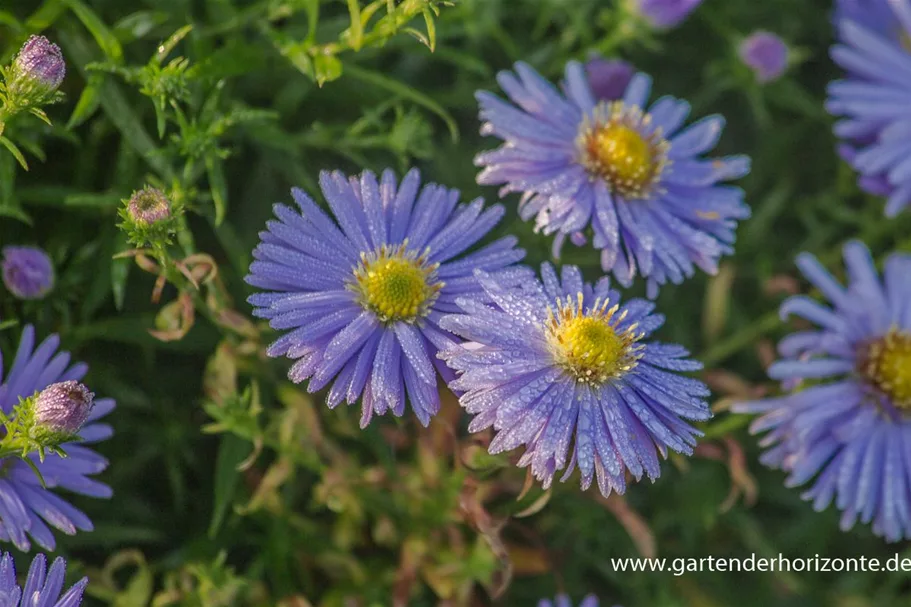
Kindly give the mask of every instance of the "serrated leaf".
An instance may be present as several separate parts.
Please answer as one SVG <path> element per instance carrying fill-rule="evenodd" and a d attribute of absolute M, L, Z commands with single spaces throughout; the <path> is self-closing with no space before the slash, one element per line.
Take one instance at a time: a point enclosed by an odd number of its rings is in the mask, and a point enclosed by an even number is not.
<path fill-rule="evenodd" d="M 233 434 L 223 434 L 216 458 L 214 477 L 214 500 L 213 513 L 208 532 L 210 538 L 215 539 L 234 496 L 240 476 L 238 468 L 250 452 L 252 447 L 249 442 Z"/>

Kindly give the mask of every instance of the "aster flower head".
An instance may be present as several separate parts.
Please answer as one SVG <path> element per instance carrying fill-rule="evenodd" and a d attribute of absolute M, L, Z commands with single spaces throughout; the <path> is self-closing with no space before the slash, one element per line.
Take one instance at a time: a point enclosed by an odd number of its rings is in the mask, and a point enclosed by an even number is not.
<path fill-rule="evenodd" d="M 106 398 L 94 400 L 86 423 L 79 432 L 80 443 L 66 443 L 62 445 L 67 457 L 49 452 L 41 462 L 37 454 L 29 456 L 43 477 L 46 487 L 42 485 L 28 464 L 16 458 L 8 458 L 0 468 L 0 541 L 10 541 L 21 550 L 29 550 L 32 539 L 47 550 L 54 550 L 55 540 L 48 524 L 69 535 L 75 534 L 77 530 L 92 531 L 92 521 L 81 511 L 71 505 L 56 492 L 60 489 L 97 498 L 110 498 L 111 489 L 91 477 L 107 468 L 108 462 L 91 448 L 91 444 L 108 438 L 112 433 L 111 427 L 98 421 L 114 408 L 114 400 Z M 69 352 L 58 352 L 59 338 L 54 334 L 36 346 L 34 329 L 28 325 L 22 333 L 17 353 L 8 366 L 0 354 L 0 408 L 8 415 L 20 400 L 29 398 L 54 384 L 80 380 L 88 369 L 84 363 L 71 364 Z"/>
<path fill-rule="evenodd" d="M 19 100 L 18 105 L 40 105 L 50 100 L 61 84 L 65 75 L 65 65 L 60 48 L 43 36 L 33 35 L 24 44 L 8 70 L 6 84 L 7 91 L 11 97 Z"/>
<path fill-rule="evenodd" d="M 500 148 L 479 154 L 474 163 L 485 168 L 478 176 L 478 183 L 486 185 L 504 184 L 499 193 L 522 192 L 518 213 L 525 221 L 534 217 L 537 230 L 556 235 L 553 253 L 557 257 L 566 237 L 590 229 L 593 247 L 601 250 L 601 267 L 613 273 L 621 284 L 629 287 L 637 273 L 647 279 L 650 297 L 666 282 L 680 283 L 698 268 L 714 274 L 721 256 L 732 252 L 737 220 L 749 217 L 750 211 L 743 201 L 743 190 L 718 183 L 747 175 L 750 161 L 744 156 L 702 160 L 700 155 L 712 149 L 720 137 L 725 119 L 713 115 L 681 130 L 689 110 L 689 103 L 665 95 L 646 109 L 652 79 L 641 72 L 632 77 L 620 101 L 597 102 L 582 64 L 569 62 L 562 93 L 526 64 L 517 62 L 514 72 L 501 72 L 496 78 L 515 106 L 484 90 L 476 94 L 481 106 L 482 134 L 497 136 L 505 142 Z"/>
<path fill-rule="evenodd" d="M 439 353 L 459 377 L 448 386 L 463 393 L 459 403 L 474 416 L 468 431 L 476 432 L 492 426 L 496 433 L 488 451 L 498 453 L 524 445 L 527 449 L 517 464 L 531 467 L 532 474 L 548 488 L 557 470 L 565 470 L 561 480 L 566 480 L 577 466 L 580 470 L 582 488 L 587 490 L 595 476 L 602 495 L 625 492 L 627 470 L 638 480 L 645 474 L 654 481 L 660 474 L 658 454 L 666 458 L 668 448 L 689 455 L 701 433 L 683 420 L 706 420 L 712 416 L 705 399 L 710 392 L 702 382 L 676 373 L 701 369 L 683 347 L 650 341 L 648 336 L 665 322 L 663 316 L 652 313 L 655 304 L 637 298 L 623 304 L 606 277 L 594 285 L 584 283 L 578 267 L 563 266 L 561 280 L 549 264 L 542 265 L 542 284 L 536 281 L 516 288 L 505 287 L 481 271 L 478 279 L 495 307 L 467 297 L 456 300 L 464 313 L 446 316 L 440 325 L 466 340 L 465 344 Z"/>
<path fill-rule="evenodd" d="M 758 82 L 767 83 L 778 79 L 787 69 L 789 53 L 787 45 L 775 34 L 763 31 L 756 31 L 742 41 L 738 49 L 738 53 L 743 63 L 753 70 Z"/>
<path fill-rule="evenodd" d="M 442 315 L 457 310 L 456 297 L 481 297 L 483 293 L 471 272 L 480 267 L 508 285 L 529 277 L 528 269 L 512 266 L 525 255 L 511 236 L 466 254 L 502 217 L 504 210 L 499 204 L 485 209 L 482 199 L 459 205 L 459 192 L 432 183 L 420 188 L 420 175 L 413 169 L 398 184 L 392 171 L 385 171 L 379 181 L 371 171 L 349 178 L 339 172 L 320 174 L 320 185 L 335 221 L 298 188 L 291 191 L 300 211 L 278 204 L 273 207 L 277 219 L 267 223 L 246 282 L 265 291 L 249 297 L 255 315 L 269 319 L 272 328 L 287 331 L 267 351 L 270 356 L 285 356 L 296 360 L 288 374 L 293 382 L 308 381 L 308 391 L 315 392 L 331 384 L 327 400 L 330 407 L 362 400 L 361 426 L 366 426 L 374 416 L 390 411 L 398 417 L 404 413 L 406 394 L 419 421 L 426 426 L 439 408 L 437 369 L 447 380 L 452 374 L 436 357 L 437 350 L 453 346 L 452 337 L 438 327 Z"/>
<path fill-rule="evenodd" d="M 565 594 L 560 594 L 555 597 L 554 601 L 547 599 L 541 599 L 536 607 L 573 607 L 573 604 L 569 596 Z M 578 607 L 599 607 L 599 600 L 594 595 L 589 594 L 578 604 Z"/>
<path fill-rule="evenodd" d="M 592 54 L 585 64 L 585 69 L 592 92 L 598 101 L 615 101 L 621 98 L 634 74 L 635 70 L 632 65 L 625 61 L 618 59 L 607 59 L 598 54 Z"/>
<path fill-rule="evenodd" d="M 85 576 L 61 595 L 65 581 L 66 563 L 62 557 L 56 558 L 48 571 L 46 555 L 39 554 L 34 557 L 30 566 L 24 588 L 19 586 L 16 576 L 14 560 L 9 553 L 3 553 L 0 563 L 0 604 L 4 607 L 77 607 L 81 604 L 84 590 L 89 580 Z"/>
<path fill-rule="evenodd" d="M 6 288 L 17 298 L 27 300 L 44 298 L 53 288 L 55 277 L 52 261 L 45 251 L 37 247 L 25 246 L 7 246 L 2 249 L 2 280 Z"/>
<path fill-rule="evenodd" d="M 911 204 L 911 144 L 908 136 L 911 131 L 911 106 L 906 102 L 911 94 L 911 0 L 882 0 L 858 2 L 843 2 L 838 5 L 838 43 L 830 49 L 833 60 L 846 71 L 845 78 L 831 83 L 828 88 L 827 111 L 840 119 L 835 123 L 834 132 L 841 142 L 838 153 L 859 173 L 858 184 L 866 192 L 887 198 L 884 212 L 891 218 Z"/>
<path fill-rule="evenodd" d="M 751 425 L 752 433 L 767 432 L 761 443 L 767 449 L 761 460 L 765 465 L 788 472 L 787 486 L 811 485 L 802 495 L 820 512 L 833 501 L 843 513 L 841 524 L 845 531 L 859 521 L 873 524 L 873 532 L 892 541 L 911 539 L 911 401 L 911 261 L 911 255 L 896 253 L 887 258 L 881 278 L 866 246 L 852 241 L 843 249 L 848 281 L 844 287 L 811 255 L 804 253 L 797 258 L 797 266 L 828 302 L 828 306 L 802 295 L 787 299 L 781 307 L 782 318 L 795 314 L 817 326 L 786 337 L 778 346 L 782 358 L 769 368 L 770 377 L 786 382 L 787 392 L 784 396 L 737 404 L 734 411 L 761 414 Z"/>
<path fill-rule="evenodd" d="M 520 61 L 513 72 L 503 71 L 496 78 L 513 103 L 483 91 L 476 94 L 481 106 L 482 134 L 497 136 L 505 142 L 500 148 L 477 155 L 476 164 L 483 168 L 476 181 L 485 185 L 504 184 L 499 193 L 522 192 L 518 213 L 525 220 L 535 217 L 537 230 L 556 235 L 553 254 L 558 255 L 566 237 L 589 229 L 594 247 L 601 250 L 602 269 L 612 272 L 623 286 L 629 286 L 637 274 L 647 279 L 650 297 L 666 282 L 680 283 L 698 267 L 714 274 L 721 256 L 732 252 L 736 223 L 750 214 L 739 188 L 718 184 L 748 174 L 750 160 L 742 156 L 706 160 L 699 156 L 715 147 L 725 120 L 713 115 L 681 130 L 689 111 L 689 103 L 665 95 L 647 108 L 652 79 L 639 72 L 630 80 L 621 100 L 598 103 L 582 65 L 571 61 L 566 68 L 563 94 L 530 67 Z"/>
<path fill-rule="evenodd" d="M 634 0 L 634 7 L 641 16 L 654 27 L 662 29 L 669 29 L 677 26 L 684 20 L 701 4 L 702 0 Z"/>

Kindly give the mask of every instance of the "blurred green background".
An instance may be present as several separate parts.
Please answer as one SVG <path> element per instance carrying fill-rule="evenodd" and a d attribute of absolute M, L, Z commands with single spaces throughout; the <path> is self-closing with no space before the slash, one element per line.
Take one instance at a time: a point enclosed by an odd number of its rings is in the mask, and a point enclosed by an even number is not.
<path fill-rule="evenodd" d="M 906 544 L 888 545 L 865 528 L 840 532 L 837 511 L 815 513 L 777 473 L 760 467 L 747 419 L 726 413 L 729 401 L 776 389 L 763 375 L 776 339 L 788 330 L 775 313 L 784 295 L 806 287 L 794 274 L 793 256 L 807 249 L 836 269 L 844 239 L 858 236 L 880 257 L 899 246 L 911 251 L 911 215 L 885 220 L 881 201 L 860 194 L 850 169 L 838 160 L 823 103 L 826 83 L 839 75 L 826 54 L 832 39 L 828 0 L 706 0 L 679 28 L 663 33 L 635 27 L 626 7 L 602 0 L 379 0 L 1 0 L 0 59 L 6 65 L 29 33 L 42 33 L 61 46 L 68 65 L 64 102 L 47 108 L 53 127 L 29 117 L 8 125 L 6 134 L 27 153 L 28 172 L 0 149 L 0 244 L 40 244 L 55 260 L 59 282 L 46 301 L 24 304 L 0 291 L 0 347 L 11 357 L 22 324 L 35 323 L 41 335 L 53 332 L 91 368 L 87 381 L 98 394 L 116 397 L 115 436 L 98 448 L 112 463 L 100 478 L 115 488 L 111 501 L 73 499 L 96 523 L 96 531 L 60 539 L 60 552 L 70 558 L 71 575 L 90 574 L 89 604 L 354 606 L 530 604 L 564 590 L 577 601 L 588 592 L 626 607 L 885 607 L 911 604 L 909 573 L 635 573 L 614 571 L 609 559 L 628 556 L 849 557 L 911 556 Z M 275 335 L 250 320 L 243 277 L 273 202 L 288 201 L 292 185 L 315 194 L 318 171 L 420 167 L 425 179 L 461 189 L 464 199 L 497 194 L 475 184 L 474 154 L 498 143 L 479 136 L 475 90 L 498 90 L 493 76 L 520 58 L 556 80 L 569 59 L 583 60 L 591 50 L 626 59 L 654 77 L 655 92 L 690 99 L 695 117 L 721 112 L 728 124 L 717 153 L 745 153 L 753 157 L 753 173 L 742 182 L 754 217 L 740 225 L 736 254 L 718 274 L 663 289 L 657 304 L 668 319 L 658 338 L 683 344 L 705 363 L 717 413 L 696 456 L 666 461 L 659 481 L 632 485 L 624 499 L 580 492 L 576 478 L 545 493 L 512 465 L 520 454 L 486 456 L 483 436 L 470 436 L 452 396 L 427 431 L 411 417 L 382 419 L 360 432 L 356 408 L 328 411 L 322 400 L 285 381 L 286 361 L 268 361 L 261 350 Z M 195 301 L 195 321 L 183 338 L 164 342 L 149 335 L 148 328 L 182 330 L 173 285 L 151 304 L 155 278 L 128 258 L 112 258 L 130 247 L 116 225 L 120 201 L 148 182 L 166 189 L 188 209 L 175 250 L 210 255 L 219 273 Z M 761 87 L 736 55 L 738 41 L 757 28 L 778 33 L 793 49 L 794 63 L 784 78 Z M 512 196 L 498 231 L 516 233 L 534 265 L 550 257 L 550 240 L 517 219 Z M 598 278 L 597 256 L 588 248 L 567 247 L 564 259 Z"/>

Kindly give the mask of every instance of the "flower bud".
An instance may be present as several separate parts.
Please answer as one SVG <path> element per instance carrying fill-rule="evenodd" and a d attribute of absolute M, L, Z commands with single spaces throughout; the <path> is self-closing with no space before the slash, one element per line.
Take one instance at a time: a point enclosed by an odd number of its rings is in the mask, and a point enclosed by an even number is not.
<path fill-rule="evenodd" d="M 594 53 L 585 64 L 585 70 L 593 93 L 598 101 L 613 101 L 621 99 L 635 71 L 630 64 L 622 60 L 608 60 Z"/>
<path fill-rule="evenodd" d="M 127 210 L 130 218 L 138 224 L 145 226 L 153 224 L 168 218 L 171 213 L 171 204 L 167 197 L 159 190 L 149 186 L 134 193 L 127 203 Z"/>
<path fill-rule="evenodd" d="M 35 94 L 40 98 L 33 101 L 37 104 L 47 101 L 46 97 L 58 89 L 64 78 L 66 69 L 60 48 L 43 36 L 33 35 L 27 40 L 14 60 L 10 70 L 11 76 L 8 86 L 9 91 L 12 96 L 29 96 Z"/>
<path fill-rule="evenodd" d="M 766 83 L 775 80 L 781 76 L 787 68 L 789 51 L 787 45 L 776 35 L 768 32 L 758 31 L 749 36 L 740 44 L 738 52 L 742 61 L 755 72 L 757 82 Z"/>
<path fill-rule="evenodd" d="M 35 423 L 40 427 L 51 432 L 72 435 L 77 434 L 86 422 L 94 405 L 94 394 L 78 381 L 70 380 L 52 384 L 39 393 L 35 402 L 34 409 Z"/>
<path fill-rule="evenodd" d="M 8 246 L 2 249 L 3 256 L 1 264 L 3 284 L 15 297 L 26 300 L 43 298 L 54 286 L 54 268 L 48 255 L 41 248 L 24 246 Z"/>
<path fill-rule="evenodd" d="M 636 0 L 638 12 L 654 27 L 664 29 L 672 28 L 679 25 L 703 0 Z"/>

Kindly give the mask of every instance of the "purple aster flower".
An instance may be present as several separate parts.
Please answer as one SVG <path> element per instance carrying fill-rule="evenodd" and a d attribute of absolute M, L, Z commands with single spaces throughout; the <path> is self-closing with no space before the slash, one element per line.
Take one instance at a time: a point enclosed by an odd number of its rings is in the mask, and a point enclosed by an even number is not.
<path fill-rule="evenodd" d="M 32 35 L 24 44 L 13 62 L 11 69 L 11 77 L 8 83 L 8 89 L 12 95 L 29 95 L 34 91 L 42 96 L 55 92 L 65 77 L 65 65 L 60 48 L 43 36 Z"/>
<path fill-rule="evenodd" d="M 24 589 L 19 586 L 16 577 L 14 560 L 9 553 L 3 553 L 0 563 L 0 606 L 5 607 L 64 607 L 76 607 L 81 605 L 83 592 L 89 580 L 85 576 L 61 596 L 65 580 L 66 562 L 62 557 L 56 558 L 48 571 L 47 560 L 44 554 L 35 555 L 30 566 Z"/>
<path fill-rule="evenodd" d="M 907 101 L 911 94 L 911 3 L 907 0 L 881 0 L 862 3 L 842 3 L 835 15 L 844 15 L 838 23 L 838 43 L 831 50 L 832 59 L 846 71 L 846 78 L 831 83 L 828 90 L 827 111 L 842 119 L 835 123 L 834 132 L 842 142 L 838 152 L 861 175 L 858 181 L 861 188 L 870 193 L 887 197 L 885 212 L 888 217 L 894 217 L 911 202 L 911 105 Z"/>
<path fill-rule="evenodd" d="M 491 276 L 479 271 L 479 281 L 496 308 L 466 296 L 456 301 L 465 313 L 446 316 L 440 325 L 467 340 L 467 344 L 440 352 L 440 356 L 459 374 L 449 387 L 463 392 L 459 402 L 474 417 L 468 428 L 473 433 L 492 426 L 497 432 L 488 449 L 492 454 L 526 446 L 518 466 L 530 466 L 532 474 L 548 489 L 556 471 L 566 469 L 561 480 L 566 480 L 576 467 L 580 468 L 582 489 L 587 489 L 595 476 L 602 495 L 625 492 L 627 470 L 638 480 L 646 473 L 652 481 L 660 475 L 658 454 L 666 458 L 668 448 L 690 455 L 700 433 L 682 420 L 706 420 L 712 416 L 705 399 L 710 394 L 704 383 L 676 373 L 702 368 L 681 346 L 652 342 L 645 339 L 664 322 L 663 316 L 651 313 L 655 304 L 638 298 L 621 305 L 618 293 L 610 289 L 606 276 L 593 286 L 584 282 L 577 266 L 563 266 L 561 280 L 549 264 L 542 265 L 543 285 L 536 281 L 510 289 Z"/>
<path fill-rule="evenodd" d="M 782 316 L 798 315 L 817 327 L 791 334 L 778 345 L 782 358 L 769 368 L 770 377 L 786 382 L 787 395 L 735 405 L 736 412 L 763 414 L 750 426 L 753 433 L 768 432 L 761 444 L 767 448 L 761 459 L 765 465 L 788 472 L 787 486 L 812 485 L 802 494 L 820 512 L 833 501 L 842 512 L 841 529 L 850 529 L 858 519 L 865 524 L 873 521 L 873 531 L 893 542 L 911 537 L 911 338 L 911 255 L 895 253 L 886 260 L 882 280 L 866 247 L 859 242 L 850 242 L 843 249 L 848 281 L 844 288 L 811 254 L 798 255 L 797 266 L 830 304 L 826 305 L 804 296 L 789 297 L 780 308 Z"/>
<path fill-rule="evenodd" d="M 54 270 L 50 257 L 41 249 L 36 247 L 22 246 L 7 246 L 2 249 L 3 256 L 2 263 L 2 280 L 7 289 L 15 296 L 21 299 L 40 299 L 47 295 L 54 286 Z"/>
<path fill-rule="evenodd" d="M 554 601 L 547 599 L 541 599 L 539 602 L 537 607 L 573 607 L 573 604 L 569 596 L 565 594 L 560 594 L 555 597 Z M 588 594 L 577 607 L 599 607 L 599 600 L 592 594 Z"/>
<path fill-rule="evenodd" d="M 17 458 L 9 458 L 0 469 L 0 541 L 11 541 L 21 550 L 30 550 L 29 536 L 43 548 L 53 551 L 56 540 L 47 523 L 70 536 L 78 530 L 89 531 L 94 527 L 86 515 L 59 496 L 54 490 L 58 488 L 97 498 L 108 498 L 112 495 L 109 487 L 90 477 L 107 469 L 108 461 L 86 445 L 111 437 L 112 429 L 107 424 L 95 423 L 115 407 L 113 399 L 103 398 L 95 401 L 87 423 L 79 433 L 80 442 L 60 445 L 68 456 L 64 458 L 49 452 L 42 463 L 36 455 L 30 457 L 44 478 L 47 488 L 43 488 L 29 465 Z M 80 380 L 88 369 L 84 363 L 70 364 L 70 353 L 57 351 L 60 337 L 53 335 L 36 347 L 34 327 L 27 326 L 23 331 L 17 353 L 5 375 L 2 356 L 0 357 L 0 407 L 6 414 L 23 398 L 27 398 L 55 383 Z"/>
<path fill-rule="evenodd" d="M 70 380 L 52 384 L 45 388 L 39 393 L 35 402 L 35 421 L 42 427 L 53 432 L 58 432 L 68 434 L 77 434 L 86 422 L 92 410 L 94 394 L 78 381 Z"/>
<path fill-rule="evenodd" d="M 525 221 L 536 216 L 536 229 L 557 236 L 553 247 L 557 256 L 566 236 L 590 227 L 593 246 L 601 250 L 602 269 L 613 272 L 621 284 L 629 287 L 637 273 L 647 279 L 650 297 L 667 281 L 679 283 L 694 273 L 694 265 L 714 274 L 721 256 L 732 252 L 736 223 L 750 214 L 741 190 L 718 182 L 741 177 L 749 173 L 749 159 L 743 156 L 713 159 L 699 157 L 714 147 L 725 123 L 721 116 L 711 116 L 680 130 L 689 112 L 689 103 L 665 95 L 645 110 L 652 80 L 644 73 L 635 74 L 618 102 L 597 102 L 582 65 L 571 61 L 565 69 L 565 96 L 530 67 L 520 61 L 513 72 L 503 71 L 496 78 L 515 106 L 486 91 L 476 93 L 481 106 L 482 132 L 505 140 L 500 148 L 477 155 L 476 164 L 485 168 L 476 180 L 483 185 L 505 184 L 499 193 L 523 192 L 518 211 Z"/>
<path fill-rule="evenodd" d="M 294 383 L 309 379 L 308 390 L 313 393 L 332 383 L 327 400 L 331 408 L 346 400 L 350 405 L 363 397 L 361 425 L 366 426 L 374 416 L 390 411 L 398 417 L 404 413 L 406 394 L 419 421 L 426 426 L 439 407 L 436 367 L 446 380 L 452 374 L 436 357 L 437 350 L 453 346 L 452 337 L 438 327 L 442 314 L 456 311 L 456 297 L 478 297 L 483 294 L 471 272 L 478 267 L 509 284 L 530 276 L 529 269 L 511 266 L 525 255 L 514 237 L 505 237 L 473 253 L 462 255 L 492 229 L 505 212 L 500 204 L 484 210 L 483 199 L 459 205 L 459 192 L 432 183 L 421 187 L 419 173 L 412 169 L 398 185 L 392 171 L 385 171 L 379 183 L 372 172 L 349 178 L 339 172 L 320 174 L 320 186 L 338 225 L 298 188 L 291 191 L 300 212 L 280 204 L 273 207 L 278 220 L 269 222 L 256 249 L 247 282 L 268 292 L 249 297 L 257 316 L 268 318 L 273 329 L 290 330 L 270 346 L 267 354 L 297 359 L 288 374 Z"/>
<path fill-rule="evenodd" d="M 701 4 L 702 0 L 634 0 L 637 10 L 652 26 L 663 29 L 673 28 L 678 25 L 694 10 Z"/>
<path fill-rule="evenodd" d="M 161 191 L 152 187 L 148 186 L 134 193 L 127 203 L 127 212 L 132 220 L 142 225 L 150 225 L 168 218 L 170 216 L 171 208 L 170 201 Z"/>
<path fill-rule="evenodd" d="M 789 50 L 787 46 L 777 35 L 758 30 L 743 40 L 738 50 L 741 60 L 754 71 L 757 81 L 763 84 L 778 79 L 786 70 L 788 63 Z"/>
<path fill-rule="evenodd" d="M 617 59 L 608 60 L 597 54 L 593 54 L 585 64 L 585 70 L 592 91 L 598 101 L 615 101 L 621 98 L 635 73 L 633 66 L 625 61 Z"/>

